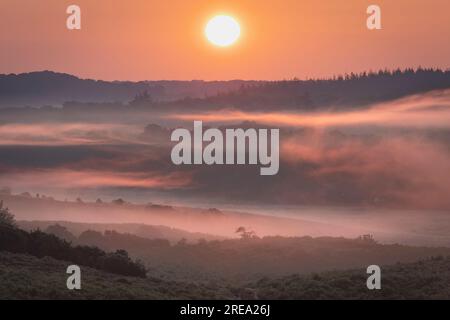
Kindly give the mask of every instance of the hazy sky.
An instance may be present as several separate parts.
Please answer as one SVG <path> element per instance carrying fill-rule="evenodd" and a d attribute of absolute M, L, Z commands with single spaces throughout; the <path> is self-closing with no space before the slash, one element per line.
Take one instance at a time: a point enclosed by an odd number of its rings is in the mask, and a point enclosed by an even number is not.
<path fill-rule="evenodd" d="M 259 0 L 166 0 L 162 1 L 142 0 L 38 0 L 0 0 L 0 73 L 16 73 L 48 69 L 90 78 L 110 80 L 175 79 L 270 79 L 324 77 L 340 73 L 382 68 L 411 67 L 450 67 L 450 1 L 446 0 Z M 214 47 L 204 37 L 204 27 L 209 19 L 220 13 L 229 14 L 238 20 L 242 29 L 242 36 L 236 44 L 227 48 Z M 82 12 L 82 31 L 70 31 L 66 29 L 66 7 L 71 4 L 80 5 Z M 366 28 L 366 7 L 371 4 L 379 4 L 382 10 L 382 30 L 370 31 Z"/>

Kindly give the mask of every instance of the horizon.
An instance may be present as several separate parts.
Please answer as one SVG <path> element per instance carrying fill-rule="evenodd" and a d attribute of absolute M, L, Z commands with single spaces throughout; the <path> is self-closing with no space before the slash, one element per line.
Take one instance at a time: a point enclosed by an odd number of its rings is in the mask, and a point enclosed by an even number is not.
<path fill-rule="evenodd" d="M 224 80 L 216 79 L 207 80 L 203 79 L 188 79 L 184 80 L 180 79 L 148 79 L 133 81 L 135 80 L 117 80 L 119 79 L 108 80 L 97 78 L 85 78 L 79 75 L 58 71 L 46 69 L 26 71 L 18 73 L 0 73 L 0 76 L 17 76 L 42 73 L 48 73 L 60 75 L 65 75 L 74 77 L 80 80 L 89 80 L 101 82 L 137 83 L 142 82 L 208 82 L 231 82 L 235 81 L 250 82 L 274 82 L 297 81 L 301 82 L 314 81 L 329 81 L 338 80 L 339 77 L 343 77 L 343 80 L 349 80 L 344 77 L 354 75 L 359 78 L 370 75 L 376 75 L 382 72 L 386 72 L 392 75 L 398 71 L 405 73 L 411 71 L 415 73 L 422 71 L 426 71 L 447 73 L 450 72 L 450 67 L 445 68 L 435 67 L 426 68 L 421 66 L 416 67 L 394 68 L 391 69 L 383 68 L 376 70 L 364 70 L 357 73 L 352 71 L 347 73 L 330 75 L 320 78 L 299 78 L 295 76 L 291 78 L 273 79 L 240 79 L 240 78 Z"/>

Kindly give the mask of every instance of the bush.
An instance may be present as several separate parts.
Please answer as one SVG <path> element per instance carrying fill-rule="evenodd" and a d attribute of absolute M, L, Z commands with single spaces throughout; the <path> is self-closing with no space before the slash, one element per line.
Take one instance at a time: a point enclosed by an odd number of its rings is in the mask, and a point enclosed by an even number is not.
<path fill-rule="evenodd" d="M 122 274 L 127 274 L 132 276 L 141 277 L 146 277 L 146 270 L 144 266 L 138 261 L 134 262 L 130 259 L 127 252 L 123 250 L 118 250 L 114 253 L 109 253 L 102 257 L 101 261 L 102 265 L 102 269 L 113 273 Z"/>
<path fill-rule="evenodd" d="M 125 276 L 146 277 L 146 268 L 138 261 L 132 261 L 125 250 L 119 250 L 114 253 L 108 253 L 96 247 L 80 246 L 73 247 L 70 243 L 52 234 L 45 233 L 39 230 L 28 232 L 16 228 L 14 217 L 7 208 L 3 208 L 3 203 L 0 201 L 0 251 L 6 251 L 16 253 L 26 253 L 41 258 L 48 256 L 60 260 L 70 261 L 77 264 L 91 267 Z"/>
<path fill-rule="evenodd" d="M 16 223 L 13 214 L 11 214 L 8 208 L 3 206 L 3 201 L 0 201 L 0 225 L 11 227 L 16 227 Z"/>
<path fill-rule="evenodd" d="M 7 225 L 0 224 L 0 251 L 7 251 L 15 253 L 26 253 L 28 244 L 28 234 L 24 231 L 13 228 Z"/>

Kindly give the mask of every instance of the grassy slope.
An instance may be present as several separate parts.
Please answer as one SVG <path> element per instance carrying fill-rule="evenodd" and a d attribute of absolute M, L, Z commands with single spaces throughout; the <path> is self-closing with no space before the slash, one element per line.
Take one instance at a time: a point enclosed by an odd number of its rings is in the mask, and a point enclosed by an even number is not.
<path fill-rule="evenodd" d="M 245 298 L 276 299 L 423 299 L 431 298 L 438 299 L 450 299 L 450 258 L 437 258 L 406 264 L 400 264 L 382 268 L 382 291 L 369 291 L 366 287 L 366 273 L 363 269 L 329 272 L 304 276 L 295 275 L 276 279 L 263 279 L 241 288 L 232 288 L 227 286 L 214 284 L 197 284 L 162 280 L 153 278 L 143 279 L 119 276 L 84 267 L 82 269 L 82 291 L 70 291 L 66 289 L 66 277 L 65 270 L 68 263 L 48 258 L 38 259 L 30 256 L 0 252 L 0 299 L 221 299 L 241 297 Z"/>
<path fill-rule="evenodd" d="M 47 258 L 39 259 L 29 255 L 13 254 L 5 252 L 0 252 L 0 299 L 164 299 L 225 298 L 226 294 L 212 286 L 197 285 L 192 283 L 164 281 L 153 278 L 144 279 L 121 276 L 99 271 L 88 267 L 81 267 L 82 271 L 81 281 L 83 289 L 71 291 L 66 288 L 66 281 L 68 276 L 65 272 L 67 267 L 70 263 Z"/>
<path fill-rule="evenodd" d="M 370 291 L 366 286 L 367 275 L 364 270 L 359 269 L 343 271 L 337 271 L 301 276 L 295 275 L 274 280 L 263 279 L 250 286 L 258 293 L 258 299 L 446 299 L 450 299 L 450 258 L 437 257 L 412 263 L 382 267 L 381 278 L 382 289 Z"/>

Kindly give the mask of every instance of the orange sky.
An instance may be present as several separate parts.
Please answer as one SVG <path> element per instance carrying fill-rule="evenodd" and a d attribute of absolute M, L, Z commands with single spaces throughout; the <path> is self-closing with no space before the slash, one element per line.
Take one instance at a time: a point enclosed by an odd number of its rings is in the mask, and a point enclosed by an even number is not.
<path fill-rule="evenodd" d="M 70 0 L 0 0 L 0 73 L 15 73 L 47 69 L 74 74 L 83 77 L 108 80 L 205 79 L 270 79 L 324 77 L 340 73 L 373 69 L 420 66 L 450 68 L 450 1 L 446 0 L 246 0 Z M 231 14 L 241 23 L 242 35 L 238 43 L 228 48 L 216 48 L 206 41 L 203 30 L 208 19 L 219 13 Z M 383 31 L 369 31 L 366 27 L 366 9 L 369 4 L 381 5 Z M 71 4 L 78 4 L 82 10 L 82 31 L 70 31 L 66 29 L 66 7 Z"/>

